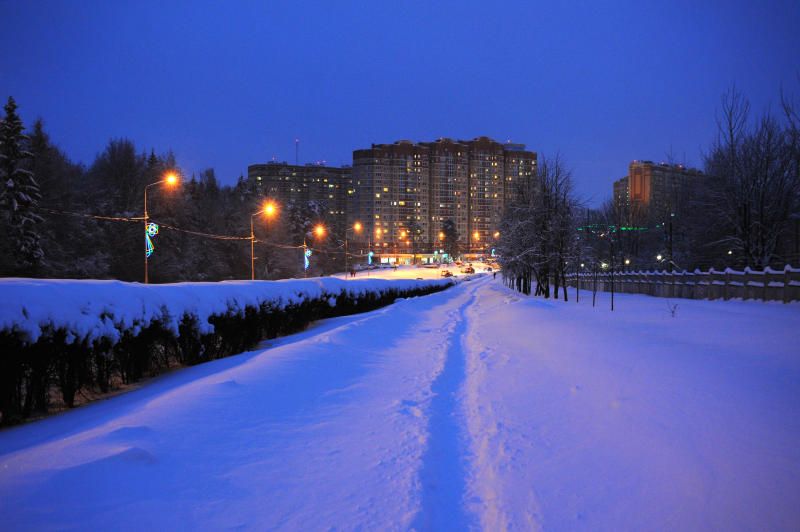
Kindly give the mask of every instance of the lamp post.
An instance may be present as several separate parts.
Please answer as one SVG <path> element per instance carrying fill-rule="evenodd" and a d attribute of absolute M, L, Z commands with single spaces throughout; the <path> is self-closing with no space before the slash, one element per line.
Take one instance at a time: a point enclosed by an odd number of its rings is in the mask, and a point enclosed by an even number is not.
<path fill-rule="evenodd" d="M 311 250 L 309 250 L 304 239 L 303 247 L 305 264 L 304 265 L 304 277 L 308 277 L 308 268 L 310 267 L 310 263 L 309 258 L 311 254 Z M 326 229 L 324 225 L 319 223 L 312 229 L 313 236 L 318 239 L 320 239 L 324 237 L 326 233 Z"/>
<path fill-rule="evenodd" d="M 163 177 L 165 178 L 156 182 L 146 185 L 144 189 L 144 219 L 145 241 L 144 279 L 145 284 L 149 284 L 148 267 L 148 262 L 150 250 L 148 248 L 147 234 L 149 222 L 149 216 L 147 206 L 147 194 L 148 188 L 158 185 L 162 183 L 166 183 L 170 186 L 175 186 L 178 182 L 178 175 L 174 172 L 169 172 Z"/>
<path fill-rule="evenodd" d="M 272 218 L 275 214 L 277 210 L 276 205 L 270 201 L 264 204 L 262 209 L 254 213 L 250 217 L 250 231 L 251 253 L 251 280 L 255 280 L 254 271 L 254 245 L 255 241 L 254 228 L 254 218 L 259 215 L 263 214 L 268 218 Z"/>
<path fill-rule="evenodd" d="M 352 227 L 345 229 L 345 273 L 349 275 L 348 263 L 349 253 L 347 234 L 347 232 L 351 230 L 355 233 L 360 233 L 362 229 L 362 225 L 360 222 L 356 221 Z"/>

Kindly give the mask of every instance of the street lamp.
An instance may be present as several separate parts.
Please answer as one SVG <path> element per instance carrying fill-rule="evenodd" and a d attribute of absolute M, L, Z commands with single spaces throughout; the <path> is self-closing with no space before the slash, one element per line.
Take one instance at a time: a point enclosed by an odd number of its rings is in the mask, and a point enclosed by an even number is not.
<path fill-rule="evenodd" d="M 164 178 L 156 182 L 146 185 L 144 189 L 144 218 L 145 240 L 145 251 L 144 274 L 144 283 L 149 284 L 148 269 L 148 265 L 149 253 L 147 236 L 149 221 L 149 216 L 147 208 L 147 194 L 148 188 L 164 183 L 171 187 L 177 186 L 179 179 L 177 173 L 173 171 L 171 171 L 164 175 Z"/>
<path fill-rule="evenodd" d="M 360 222 L 356 221 L 352 227 L 345 229 L 345 272 L 349 274 L 348 264 L 349 252 L 347 234 L 351 229 L 355 233 L 361 233 L 362 229 L 362 225 Z"/>
<path fill-rule="evenodd" d="M 277 212 L 277 207 L 275 203 L 271 201 L 267 201 L 261 209 L 250 216 L 250 231 L 251 251 L 251 280 L 255 280 L 254 271 L 254 245 L 255 241 L 254 228 L 254 218 L 259 215 L 265 215 L 268 219 L 274 217 Z"/>
<path fill-rule="evenodd" d="M 324 225 L 320 224 L 317 224 L 314 228 L 313 232 L 316 237 L 320 239 L 324 237 L 326 233 L 326 229 Z"/>

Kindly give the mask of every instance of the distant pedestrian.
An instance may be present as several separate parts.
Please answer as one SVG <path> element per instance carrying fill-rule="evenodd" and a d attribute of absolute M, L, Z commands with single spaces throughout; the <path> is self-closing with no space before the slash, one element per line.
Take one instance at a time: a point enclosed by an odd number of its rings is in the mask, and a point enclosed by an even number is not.
<path fill-rule="evenodd" d="M 493 279 L 496 279 L 496 273 L 498 272 L 494 271 L 493 274 Z"/>

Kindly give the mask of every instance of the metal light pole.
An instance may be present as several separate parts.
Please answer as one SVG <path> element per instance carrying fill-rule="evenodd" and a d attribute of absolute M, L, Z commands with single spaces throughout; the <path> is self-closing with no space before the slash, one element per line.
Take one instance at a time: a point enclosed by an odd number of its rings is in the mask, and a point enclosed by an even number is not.
<path fill-rule="evenodd" d="M 345 237 L 344 241 L 345 245 L 345 272 L 349 277 L 348 260 L 349 256 L 349 252 L 347 234 L 348 231 L 352 230 L 356 233 L 360 233 L 362 229 L 361 223 L 357 221 L 351 228 L 345 228 Z"/>
<path fill-rule="evenodd" d="M 322 239 L 327 233 L 327 229 L 322 223 L 318 223 L 313 227 L 312 233 L 313 237 L 318 241 Z M 304 261 L 308 261 L 310 255 L 310 251 L 307 246 L 305 238 L 303 244 L 304 257 Z M 308 268 L 310 268 L 310 262 L 304 265 L 307 266 L 304 270 L 304 277 L 308 277 Z"/>
<path fill-rule="evenodd" d="M 254 213 L 250 217 L 250 231 L 251 253 L 251 280 L 255 280 L 254 269 L 254 245 L 255 241 L 254 228 L 254 218 L 259 215 L 263 214 L 269 218 L 273 217 L 277 209 L 274 203 L 270 201 L 266 203 L 262 209 Z"/>
<path fill-rule="evenodd" d="M 166 175 L 164 179 L 158 181 L 145 186 L 144 191 L 144 220 L 145 242 L 144 276 L 144 283 L 149 284 L 148 267 L 148 258 L 149 260 L 147 241 L 147 234 L 149 222 L 149 216 L 147 208 L 147 189 L 165 182 L 171 186 L 176 185 L 178 181 L 178 176 L 173 172 L 171 172 Z"/>
<path fill-rule="evenodd" d="M 251 254 L 251 280 L 254 280 L 254 244 L 255 240 L 254 231 L 254 216 L 258 215 L 261 211 L 252 214 L 250 218 L 250 232 Z"/>

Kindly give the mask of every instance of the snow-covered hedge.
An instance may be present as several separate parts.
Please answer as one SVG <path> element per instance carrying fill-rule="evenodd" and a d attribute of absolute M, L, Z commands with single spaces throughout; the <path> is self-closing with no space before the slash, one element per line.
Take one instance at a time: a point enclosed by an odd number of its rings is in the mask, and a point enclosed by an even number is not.
<path fill-rule="evenodd" d="M 65 404 L 72 407 L 76 391 L 85 386 L 105 392 L 117 381 L 132 382 L 176 364 L 193 364 L 242 352 L 263 339 L 300 330 L 313 320 L 371 310 L 390 303 L 399 297 L 418 296 L 442 290 L 453 284 L 451 280 L 403 280 L 315 278 L 300 280 L 145 285 L 115 281 L 0 279 L 0 423 L 6 424 L 47 409 L 51 388 L 56 385 Z"/>

